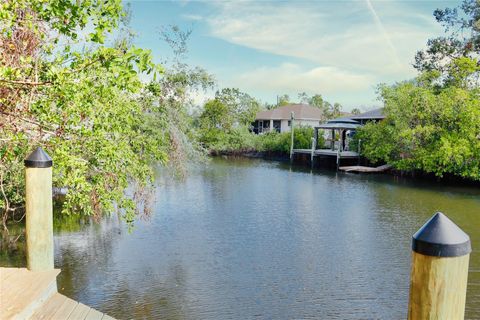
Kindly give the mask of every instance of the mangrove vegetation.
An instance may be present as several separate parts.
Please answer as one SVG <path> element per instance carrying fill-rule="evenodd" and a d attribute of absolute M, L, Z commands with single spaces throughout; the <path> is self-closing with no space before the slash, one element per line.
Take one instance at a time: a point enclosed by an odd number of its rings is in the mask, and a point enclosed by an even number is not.
<path fill-rule="evenodd" d="M 22 218 L 25 188 L 23 160 L 36 146 L 42 146 L 54 160 L 54 185 L 68 189 L 59 209 L 64 215 L 81 214 L 98 218 L 107 213 L 117 212 L 132 225 L 137 214 L 148 207 L 141 201 L 153 182 L 154 170 L 158 165 L 170 167 L 176 175 L 184 176 L 187 162 L 203 160 L 209 154 L 256 152 L 288 154 L 290 147 L 290 133 L 271 132 L 258 135 L 252 134 L 251 125 L 259 111 L 274 108 L 295 102 L 308 104 L 321 109 L 324 121 L 348 114 L 339 103 L 330 103 L 319 94 L 300 93 L 297 100 L 285 94 L 278 96 L 275 105 L 263 103 L 249 94 L 234 88 L 219 88 L 214 97 L 196 108 L 192 98 L 197 91 L 215 88 L 215 79 L 207 70 L 185 64 L 189 32 L 174 26 L 159 32 L 159 37 L 173 48 L 173 57 L 170 62 L 161 64 L 154 62 L 151 51 L 134 45 L 134 33 L 129 26 L 129 13 L 120 0 L 93 1 L 47 0 L 2 0 L 0 6 L 0 202 L 3 229 L 7 230 L 8 220 Z M 445 35 L 428 41 L 426 50 L 418 52 L 415 58 L 416 78 L 392 85 L 380 84 L 378 90 L 379 97 L 384 106 L 385 121 L 370 123 L 358 130 L 355 143 L 361 139 L 362 155 L 373 162 L 386 162 L 401 170 L 419 170 L 441 176 L 448 174 L 480 181 L 480 103 L 479 99 L 480 5 L 477 0 L 465 0 L 459 7 L 435 10 L 434 16 L 445 28 Z M 295 127 L 295 148 L 310 148 L 313 128 Z M 352 114 L 360 114 L 360 108 L 353 108 Z M 318 145 L 324 144 L 323 136 L 319 135 Z"/>

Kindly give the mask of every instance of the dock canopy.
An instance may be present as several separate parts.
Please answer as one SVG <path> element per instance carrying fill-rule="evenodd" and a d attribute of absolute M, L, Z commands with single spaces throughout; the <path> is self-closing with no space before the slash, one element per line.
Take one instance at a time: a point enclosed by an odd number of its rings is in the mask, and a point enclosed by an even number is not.
<path fill-rule="evenodd" d="M 317 129 L 355 129 L 362 125 L 357 121 L 353 120 L 349 118 L 337 118 L 332 120 L 331 120 L 324 124 L 314 127 Z"/>

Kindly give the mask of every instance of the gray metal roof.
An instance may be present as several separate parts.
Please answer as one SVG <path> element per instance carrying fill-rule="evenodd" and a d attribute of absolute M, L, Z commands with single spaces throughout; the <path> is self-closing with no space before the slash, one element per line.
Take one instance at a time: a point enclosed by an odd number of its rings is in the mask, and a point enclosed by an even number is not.
<path fill-rule="evenodd" d="M 350 118 L 355 120 L 370 119 L 383 119 L 387 116 L 384 115 L 384 108 L 378 108 L 360 114 L 358 115 L 353 115 L 348 118 Z"/>
<path fill-rule="evenodd" d="M 339 117 L 341 118 L 337 118 L 330 120 L 328 120 L 327 123 L 344 123 L 355 124 L 359 124 L 359 122 L 349 117 Z"/>
<path fill-rule="evenodd" d="M 316 127 L 314 128 L 325 129 L 355 129 L 361 126 L 360 124 L 356 123 L 331 123 L 329 122 Z"/>
<path fill-rule="evenodd" d="M 316 128 L 327 129 L 354 129 L 360 126 L 360 123 L 350 118 L 344 117 L 334 119 L 330 120 L 326 123 L 316 127 Z"/>

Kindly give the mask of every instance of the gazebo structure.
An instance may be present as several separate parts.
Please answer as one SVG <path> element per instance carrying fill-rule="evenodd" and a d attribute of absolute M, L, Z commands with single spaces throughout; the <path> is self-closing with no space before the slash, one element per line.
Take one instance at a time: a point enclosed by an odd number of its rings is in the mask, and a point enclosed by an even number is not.
<path fill-rule="evenodd" d="M 291 155 L 296 154 L 310 154 L 312 163 L 315 156 L 325 156 L 336 157 L 337 165 L 338 167 L 340 164 L 340 160 L 344 158 L 355 159 L 360 157 L 360 154 L 356 151 L 349 150 L 348 141 L 348 136 L 361 126 L 360 122 L 347 118 L 338 118 L 329 121 L 314 128 L 314 136 L 312 139 L 312 145 L 311 149 L 293 149 Z M 329 144 L 329 148 L 323 148 L 323 146 L 317 149 L 319 130 L 324 130 L 329 133 L 329 138 L 325 139 Z"/>
<path fill-rule="evenodd" d="M 314 137 L 312 137 L 312 142 L 311 149 L 294 149 L 293 142 L 293 132 L 290 154 L 291 159 L 293 159 L 294 154 L 309 154 L 311 157 L 311 162 L 313 166 L 314 156 L 325 156 L 336 157 L 337 169 L 340 165 L 340 159 L 360 159 L 360 140 L 357 150 L 349 150 L 349 137 L 351 137 L 357 128 L 371 122 L 378 122 L 385 119 L 384 108 L 378 108 L 359 114 L 346 117 L 342 117 L 331 120 L 323 124 L 314 127 Z M 323 132 L 327 142 L 327 146 L 321 146 L 317 149 L 319 130 Z M 294 119 L 292 114 L 292 124 Z"/>
<path fill-rule="evenodd" d="M 347 142 L 347 134 L 349 131 L 352 132 L 361 125 L 358 121 L 347 118 L 338 118 L 329 121 L 326 123 L 316 127 L 315 126 L 314 137 L 315 142 L 318 142 L 318 133 L 319 129 L 322 129 L 330 131 L 330 138 L 326 140 L 330 142 L 330 150 L 344 152 L 349 150 Z M 339 139 L 337 140 L 336 136 L 337 131 Z M 315 143 L 316 147 L 317 143 Z"/>

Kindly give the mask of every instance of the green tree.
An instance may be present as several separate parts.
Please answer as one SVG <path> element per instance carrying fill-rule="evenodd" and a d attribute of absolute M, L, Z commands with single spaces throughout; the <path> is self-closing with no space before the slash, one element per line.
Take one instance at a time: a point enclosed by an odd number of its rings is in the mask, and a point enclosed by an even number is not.
<path fill-rule="evenodd" d="M 351 112 L 353 115 L 357 115 L 361 114 L 361 110 L 358 108 L 353 108 L 351 111 Z"/>
<path fill-rule="evenodd" d="M 309 102 L 309 98 L 310 98 L 308 94 L 306 92 L 302 92 L 298 94 L 298 98 L 300 103 L 304 104 L 308 104 Z"/>
<path fill-rule="evenodd" d="M 381 160 L 393 164 L 396 168 L 404 170 L 420 170 L 442 176 L 447 173 L 471 179 L 480 180 L 480 111 L 479 88 L 473 89 L 451 86 L 439 89 L 431 85 L 423 85 L 416 82 L 404 82 L 391 87 L 381 86 L 381 95 L 384 101 L 387 119 L 377 124 L 369 124 L 359 130 L 358 138 L 362 140 L 363 154 L 373 161 Z"/>
<path fill-rule="evenodd" d="M 457 8 L 434 11 L 435 18 L 446 28 L 447 36 L 429 40 L 427 49 L 417 53 L 415 67 L 422 72 L 416 79 L 391 86 L 380 85 L 380 95 L 384 102 L 387 118 L 379 124 L 369 124 L 359 130 L 358 138 L 362 140 L 362 151 L 372 161 L 383 161 L 393 164 L 396 168 L 406 170 L 420 170 L 440 176 L 450 174 L 480 181 L 480 104 L 479 95 L 480 91 L 477 80 L 480 73 L 478 56 L 480 45 L 479 34 L 480 2 L 473 0 L 465 0 L 460 7 L 464 14 L 460 14 Z"/>
<path fill-rule="evenodd" d="M 187 170 L 187 162 L 196 161 L 204 158 L 205 151 L 201 145 L 197 129 L 199 118 L 194 116 L 194 102 L 192 97 L 200 91 L 204 91 L 213 87 L 215 81 L 212 75 L 202 68 L 190 66 L 184 62 L 188 51 L 187 43 L 191 32 L 190 30 L 184 31 L 174 25 L 161 31 L 161 36 L 164 41 L 169 44 L 173 52 L 173 56 L 166 66 L 160 79 L 151 83 L 155 89 L 154 102 L 158 103 L 163 121 L 161 125 L 155 127 L 156 132 L 171 142 L 166 146 L 170 161 L 167 164 L 173 174 L 179 177 L 185 177 Z"/>
<path fill-rule="evenodd" d="M 61 212 L 67 214 L 83 214 L 97 217 L 118 210 L 128 223 L 132 223 L 137 212 L 136 199 L 125 191 L 130 185 L 142 189 L 149 186 L 153 179 L 153 164 L 167 162 L 175 143 L 168 125 L 172 117 L 165 104 L 159 103 L 159 95 L 165 100 L 174 99 L 163 91 L 166 87 L 157 82 L 146 86 L 140 79 L 140 75 L 161 76 L 165 82 L 172 83 L 169 73 L 162 74 L 163 68 L 153 63 L 150 51 L 135 47 L 125 37 L 108 46 L 104 45 L 110 32 L 118 28 L 125 13 L 119 0 L 94 1 L 80 1 L 56 0 L 52 1 L 21 0 L 1 2 L 0 10 L 0 110 L 2 114 L 0 148 L 0 207 L 3 211 L 3 225 L 5 229 L 8 218 L 23 209 L 24 193 L 24 179 L 23 160 L 33 148 L 41 145 L 54 159 L 54 185 L 69 187 Z"/>
<path fill-rule="evenodd" d="M 291 134 L 290 132 L 278 133 L 274 131 L 261 135 L 255 136 L 257 139 L 256 144 L 256 148 L 258 151 L 271 152 L 276 152 L 286 154 L 290 153 Z M 304 149 L 311 149 L 311 140 L 313 136 L 314 130 L 312 127 L 306 126 L 295 127 L 294 136 L 294 144 L 295 148 Z M 317 143 L 321 146 L 324 145 L 324 139 L 322 135 L 319 135 Z"/>
<path fill-rule="evenodd" d="M 284 106 L 290 104 L 291 104 L 290 97 L 288 94 L 282 94 L 284 95 L 277 96 L 277 107 Z"/>
<path fill-rule="evenodd" d="M 227 106 L 230 111 L 231 115 L 235 122 L 241 125 L 248 125 L 255 120 L 256 115 L 260 109 L 260 103 L 256 99 L 252 97 L 248 94 L 243 92 L 236 88 L 225 88 L 220 91 L 216 91 L 215 98 L 220 101 Z"/>
<path fill-rule="evenodd" d="M 324 105 L 324 101 L 322 95 L 318 94 L 316 94 L 314 95 L 308 99 L 308 104 L 322 109 Z"/>
<path fill-rule="evenodd" d="M 233 126 L 233 122 L 234 120 L 231 114 L 230 110 L 227 105 L 220 100 L 216 98 L 209 101 L 205 104 L 204 109 L 200 117 L 200 127 L 208 130 L 213 129 L 226 130 L 230 130 Z"/>
<path fill-rule="evenodd" d="M 436 71 L 450 73 L 449 69 L 455 66 L 450 63 L 452 60 L 461 61 L 459 58 L 476 58 L 480 52 L 480 2 L 476 0 L 464 0 L 458 7 L 454 8 L 436 9 L 433 14 L 435 18 L 445 29 L 446 35 L 428 40 L 427 49 L 417 52 L 414 65 L 420 72 L 431 71 Z"/>

